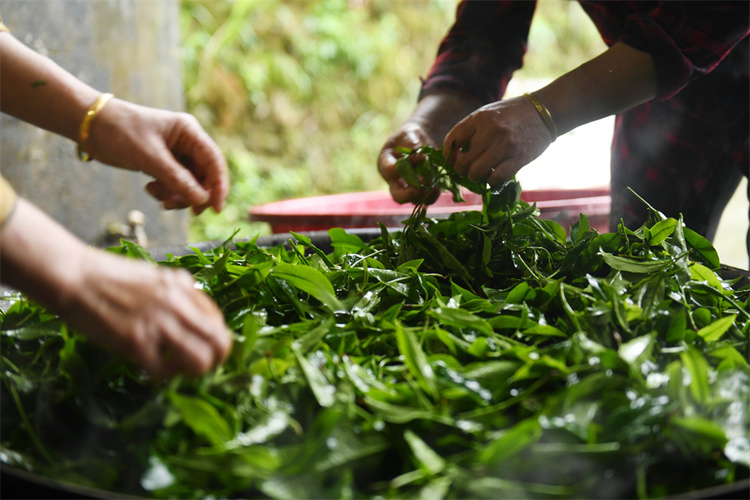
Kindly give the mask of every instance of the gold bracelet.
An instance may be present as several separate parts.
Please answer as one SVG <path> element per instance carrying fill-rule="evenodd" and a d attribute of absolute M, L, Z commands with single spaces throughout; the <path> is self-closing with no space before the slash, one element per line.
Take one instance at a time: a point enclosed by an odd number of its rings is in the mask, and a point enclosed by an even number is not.
<path fill-rule="evenodd" d="M 86 141 L 88 140 L 92 122 L 97 115 L 105 105 L 114 95 L 109 93 L 105 93 L 100 95 L 92 105 L 88 109 L 79 129 L 77 151 L 79 157 L 81 161 L 88 162 L 92 160 L 92 158 L 85 150 Z"/>
<path fill-rule="evenodd" d="M 533 105 L 539 113 L 547 128 L 552 137 L 552 142 L 556 141 L 557 135 L 557 129 L 553 119 L 548 109 L 537 97 L 530 93 L 525 93 L 524 95 Z"/>

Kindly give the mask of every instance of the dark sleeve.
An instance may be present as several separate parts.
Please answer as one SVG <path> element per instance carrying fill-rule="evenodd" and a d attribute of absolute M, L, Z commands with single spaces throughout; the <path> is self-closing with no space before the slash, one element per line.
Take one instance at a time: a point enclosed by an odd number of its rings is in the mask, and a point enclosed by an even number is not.
<path fill-rule="evenodd" d="M 428 75 L 423 81 L 421 96 L 435 90 L 449 90 L 468 95 L 483 103 L 497 101 L 504 95 L 507 85 L 514 71 L 522 66 L 523 57 L 526 51 L 528 34 L 536 3 L 532 1 L 500 1 L 464 0 L 458 5 L 455 23 L 440 44 L 437 57 Z"/>
<path fill-rule="evenodd" d="M 693 80 L 714 70 L 717 66 L 750 31 L 750 1 L 723 1 L 596 2 L 580 2 L 596 25 L 608 45 L 620 42 L 650 54 L 653 58 L 657 74 L 658 88 L 657 100 L 664 100 L 672 97 Z"/>

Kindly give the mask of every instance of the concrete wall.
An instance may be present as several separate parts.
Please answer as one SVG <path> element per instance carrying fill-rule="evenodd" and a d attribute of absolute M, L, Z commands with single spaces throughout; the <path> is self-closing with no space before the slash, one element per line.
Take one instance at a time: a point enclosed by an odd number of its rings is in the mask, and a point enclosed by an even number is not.
<path fill-rule="evenodd" d="M 179 53 L 179 0 L 0 0 L 0 12 L 6 25 L 16 37 L 30 47 L 48 57 L 96 89 L 139 104 L 180 111 L 184 107 Z M 20 195 L 32 201 L 85 241 L 95 245 L 106 245 L 105 229 L 110 223 L 124 222 L 130 209 L 138 209 L 146 215 L 145 228 L 151 247 L 185 244 L 187 237 L 188 212 L 184 211 L 162 211 L 158 203 L 145 193 L 143 189 L 149 178 L 143 174 L 119 170 L 96 162 L 82 163 L 76 158 L 75 143 L 4 115 L 0 119 L 0 169 Z"/>

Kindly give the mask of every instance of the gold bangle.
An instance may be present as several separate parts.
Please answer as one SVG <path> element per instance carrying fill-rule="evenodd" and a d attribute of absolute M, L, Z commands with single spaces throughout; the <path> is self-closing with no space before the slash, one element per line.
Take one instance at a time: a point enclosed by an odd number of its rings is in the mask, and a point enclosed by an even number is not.
<path fill-rule="evenodd" d="M 557 129 L 553 119 L 548 109 L 537 97 L 530 93 L 525 93 L 524 96 L 531 102 L 538 112 L 545 124 L 549 132 L 552 137 L 552 142 L 556 141 L 557 135 Z"/>
<path fill-rule="evenodd" d="M 105 105 L 114 95 L 109 93 L 105 93 L 100 95 L 92 105 L 88 109 L 79 129 L 77 151 L 79 157 L 81 161 L 88 162 L 93 159 L 85 150 L 86 141 L 88 140 L 92 122 L 97 115 Z"/>

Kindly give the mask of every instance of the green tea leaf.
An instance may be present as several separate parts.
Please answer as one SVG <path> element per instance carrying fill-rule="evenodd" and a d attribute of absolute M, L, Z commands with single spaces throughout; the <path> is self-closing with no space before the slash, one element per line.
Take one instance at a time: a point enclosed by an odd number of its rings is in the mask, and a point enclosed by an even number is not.
<path fill-rule="evenodd" d="M 721 318 L 702 328 L 698 331 L 698 335 L 703 338 L 707 342 L 715 342 L 721 339 L 724 335 L 731 327 L 733 325 L 737 315 L 732 315 Z"/>
<path fill-rule="evenodd" d="M 127 249 L 127 254 L 132 257 L 152 263 L 156 263 L 156 262 L 152 255 L 141 246 L 134 242 L 125 239 L 121 239 L 120 241 L 123 248 Z"/>
<path fill-rule="evenodd" d="M 728 441 L 725 433 L 721 427 L 712 421 L 699 417 L 681 417 L 675 416 L 670 419 L 670 423 L 687 431 L 691 434 L 691 439 L 702 439 L 719 449 L 722 449 Z"/>
<path fill-rule="evenodd" d="M 641 274 L 649 274 L 657 272 L 667 267 L 670 263 L 663 261 L 640 261 L 626 257 L 612 255 L 605 252 L 599 252 L 599 254 L 610 267 L 615 270 Z"/>
<path fill-rule="evenodd" d="M 298 363 L 304 374 L 312 391 L 321 407 L 327 408 L 333 406 L 335 402 L 336 386 L 330 383 L 321 370 L 316 366 L 303 354 L 293 347 L 293 351 Z"/>
<path fill-rule="evenodd" d="M 428 362 L 424 352 L 418 342 L 416 336 L 412 330 L 404 327 L 397 323 L 396 326 L 396 337 L 399 351 L 404 357 L 407 366 L 410 373 L 418 382 L 421 388 L 431 395 L 436 397 L 438 394 L 434 371 Z"/>
<path fill-rule="evenodd" d="M 684 236 L 686 241 L 711 268 L 716 269 L 720 268 L 720 260 L 717 252 L 709 240 L 692 230 L 684 226 L 683 230 Z"/>
<path fill-rule="evenodd" d="M 464 309 L 444 307 L 438 307 L 427 312 L 443 325 L 449 325 L 458 328 L 472 328 L 487 334 L 491 334 L 493 329 L 489 322 L 474 314 Z"/>
<path fill-rule="evenodd" d="M 510 459 L 515 456 L 535 442 L 539 440 L 542 434 L 539 422 L 535 419 L 527 419 L 520 422 L 510 429 L 501 432 L 500 436 L 489 443 L 481 450 L 478 456 L 479 461 L 484 464 L 495 464 L 503 462 Z"/>
<path fill-rule="evenodd" d="M 337 310 L 342 309 L 342 305 L 337 298 L 333 287 L 326 277 L 319 271 L 313 268 L 305 266 L 279 263 L 271 270 L 270 274 L 286 281 L 296 288 L 309 294 L 333 310 Z"/>
<path fill-rule="evenodd" d="M 691 278 L 697 281 L 705 281 L 711 286 L 722 292 L 723 288 L 721 282 L 714 271 L 712 271 L 706 267 L 698 263 L 693 263 L 690 267 Z"/>
<path fill-rule="evenodd" d="M 650 235 L 649 244 L 654 246 L 660 244 L 673 234 L 678 223 L 677 219 L 669 218 L 656 222 L 650 230 Z"/>
<path fill-rule="evenodd" d="M 709 366 L 706 360 L 700 352 L 693 347 L 689 347 L 679 356 L 690 375 L 690 382 L 689 387 L 695 401 L 700 404 L 704 404 L 708 401 L 710 394 L 710 390 L 708 380 L 708 376 Z"/>
<path fill-rule="evenodd" d="M 213 445 L 222 445 L 232 438 L 233 434 L 227 422 L 219 413 L 214 406 L 210 405 L 207 401 L 196 397 L 179 394 L 171 391 L 168 395 L 169 399 L 178 411 L 183 421 L 197 434 L 204 437 Z"/>
<path fill-rule="evenodd" d="M 412 431 L 407 429 L 404 433 L 404 438 L 421 467 L 431 475 L 435 475 L 443 471 L 446 466 L 446 461 L 431 448 L 416 434 Z"/>
<path fill-rule="evenodd" d="M 412 187 L 423 188 L 424 184 L 419 177 L 415 168 L 412 164 L 408 156 L 402 156 L 396 160 L 396 168 L 399 175 L 402 178 Z"/>

